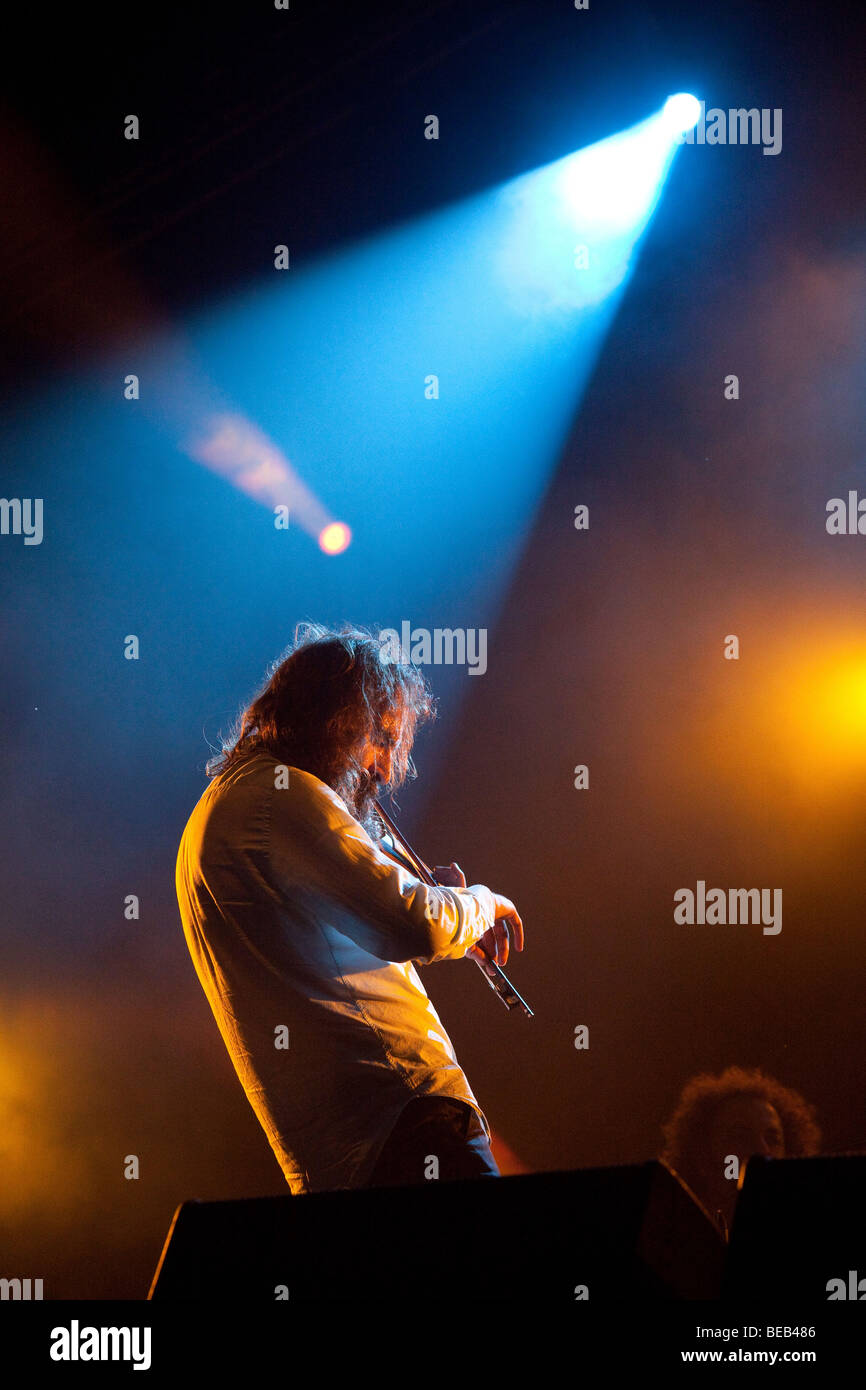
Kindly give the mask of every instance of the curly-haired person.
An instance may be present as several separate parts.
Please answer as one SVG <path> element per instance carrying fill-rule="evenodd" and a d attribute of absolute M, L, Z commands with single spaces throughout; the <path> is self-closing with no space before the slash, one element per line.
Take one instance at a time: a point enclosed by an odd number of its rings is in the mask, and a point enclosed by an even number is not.
<path fill-rule="evenodd" d="M 738 1197 L 738 1176 L 750 1156 L 791 1157 L 812 1156 L 819 1151 L 821 1136 L 812 1106 L 797 1092 L 757 1068 L 752 1070 L 731 1066 L 717 1076 L 706 1074 L 695 1075 L 685 1084 L 673 1115 L 662 1128 L 665 1144 L 660 1158 L 684 1181 L 712 1217 L 726 1240 L 729 1234 Z"/>

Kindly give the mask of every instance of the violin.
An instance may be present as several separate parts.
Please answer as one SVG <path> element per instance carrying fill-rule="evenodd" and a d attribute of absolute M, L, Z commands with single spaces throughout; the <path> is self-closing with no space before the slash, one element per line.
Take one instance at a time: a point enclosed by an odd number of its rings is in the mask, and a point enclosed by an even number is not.
<path fill-rule="evenodd" d="M 482 972 L 490 987 L 509 1010 L 519 1009 L 528 1017 L 534 1017 L 534 1013 L 509 980 L 505 973 L 477 941 L 471 958 Z M 415 870 L 418 878 L 432 886 L 440 886 L 431 870 L 412 848 L 378 800 L 375 804 L 376 812 L 395 845 Z"/>

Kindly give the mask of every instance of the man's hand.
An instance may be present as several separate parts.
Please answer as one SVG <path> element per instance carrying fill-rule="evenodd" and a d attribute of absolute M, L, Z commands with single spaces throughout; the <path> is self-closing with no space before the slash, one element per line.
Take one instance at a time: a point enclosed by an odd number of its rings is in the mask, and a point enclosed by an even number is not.
<path fill-rule="evenodd" d="M 509 954 L 509 929 L 513 936 L 515 948 L 521 952 L 524 947 L 524 934 L 522 921 L 512 901 L 504 896 L 494 893 L 496 909 L 494 926 L 482 935 L 477 944 L 467 951 L 466 955 L 471 957 L 480 955 L 477 947 L 481 947 L 488 957 L 501 967 L 506 964 Z"/>
<path fill-rule="evenodd" d="M 509 929 L 513 936 L 515 948 L 521 952 L 524 947 L 524 934 L 522 921 L 512 901 L 504 896 L 494 893 L 496 908 L 494 926 L 482 935 L 478 942 L 465 953 L 467 957 L 482 958 L 482 952 L 503 968 L 509 956 Z M 433 873 L 438 883 L 448 887 L 463 888 L 467 886 L 465 876 L 456 863 L 452 862 L 449 866 L 435 866 Z"/>
<path fill-rule="evenodd" d="M 465 888 L 467 885 L 465 876 L 457 864 L 453 862 L 448 866 L 436 866 L 433 870 L 433 874 L 438 884 L 442 886 L 458 888 Z"/>

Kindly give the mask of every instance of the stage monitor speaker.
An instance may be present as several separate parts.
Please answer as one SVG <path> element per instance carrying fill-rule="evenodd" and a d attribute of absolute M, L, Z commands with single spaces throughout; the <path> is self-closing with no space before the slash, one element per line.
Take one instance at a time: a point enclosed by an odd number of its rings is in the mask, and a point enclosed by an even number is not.
<path fill-rule="evenodd" d="M 724 1297 L 731 1300 L 797 1302 L 829 1301 L 832 1292 L 837 1298 L 866 1300 L 866 1155 L 781 1159 L 754 1157 L 748 1162 L 733 1221 L 723 1284 Z M 862 1291 L 850 1292 L 863 1279 Z"/>
<path fill-rule="evenodd" d="M 688 1192 L 661 1163 L 651 1162 L 640 1165 L 526 1175 L 233 1201 L 185 1202 L 176 1212 L 148 1297 L 157 1300 L 231 1299 L 368 1302 L 416 1309 L 433 1289 L 518 1305 L 526 1298 L 555 1302 L 616 1300 L 635 1296 L 662 1299 L 710 1299 L 718 1297 L 725 1250 L 716 1230 Z"/>

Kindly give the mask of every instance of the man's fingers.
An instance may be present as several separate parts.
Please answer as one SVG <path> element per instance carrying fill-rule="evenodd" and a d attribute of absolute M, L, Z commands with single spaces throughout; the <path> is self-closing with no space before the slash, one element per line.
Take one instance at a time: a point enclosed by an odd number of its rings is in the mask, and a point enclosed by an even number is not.
<path fill-rule="evenodd" d="M 501 914 L 496 917 L 493 924 L 483 935 L 477 943 L 486 955 L 499 966 L 504 967 L 508 959 L 512 940 L 516 949 L 522 951 L 524 947 L 524 935 L 522 919 L 511 901 L 497 894 L 497 913 Z"/>
<path fill-rule="evenodd" d="M 524 945 L 524 934 L 522 920 L 512 901 L 504 896 L 497 895 L 497 924 L 505 925 L 506 929 L 510 927 L 516 949 L 522 952 Z"/>
<path fill-rule="evenodd" d="M 508 919 L 500 919 L 495 923 L 497 940 L 497 960 L 499 965 L 503 966 L 507 963 L 509 952 L 509 942 Z"/>
<path fill-rule="evenodd" d="M 516 912 L 507 919 L 511 927 L 514 939 L 515 948 L 519 951 L 522 951 L 524 947 L 524 934 L 522 921 Z"/>
<path fill-rule="evenodd" d="M 452 861 L 451 865 L 443 866 L 435 866 L 432 874 L 439 886 L 461 888 L 466 888 L 466 879 L 459 866 Z"/>

